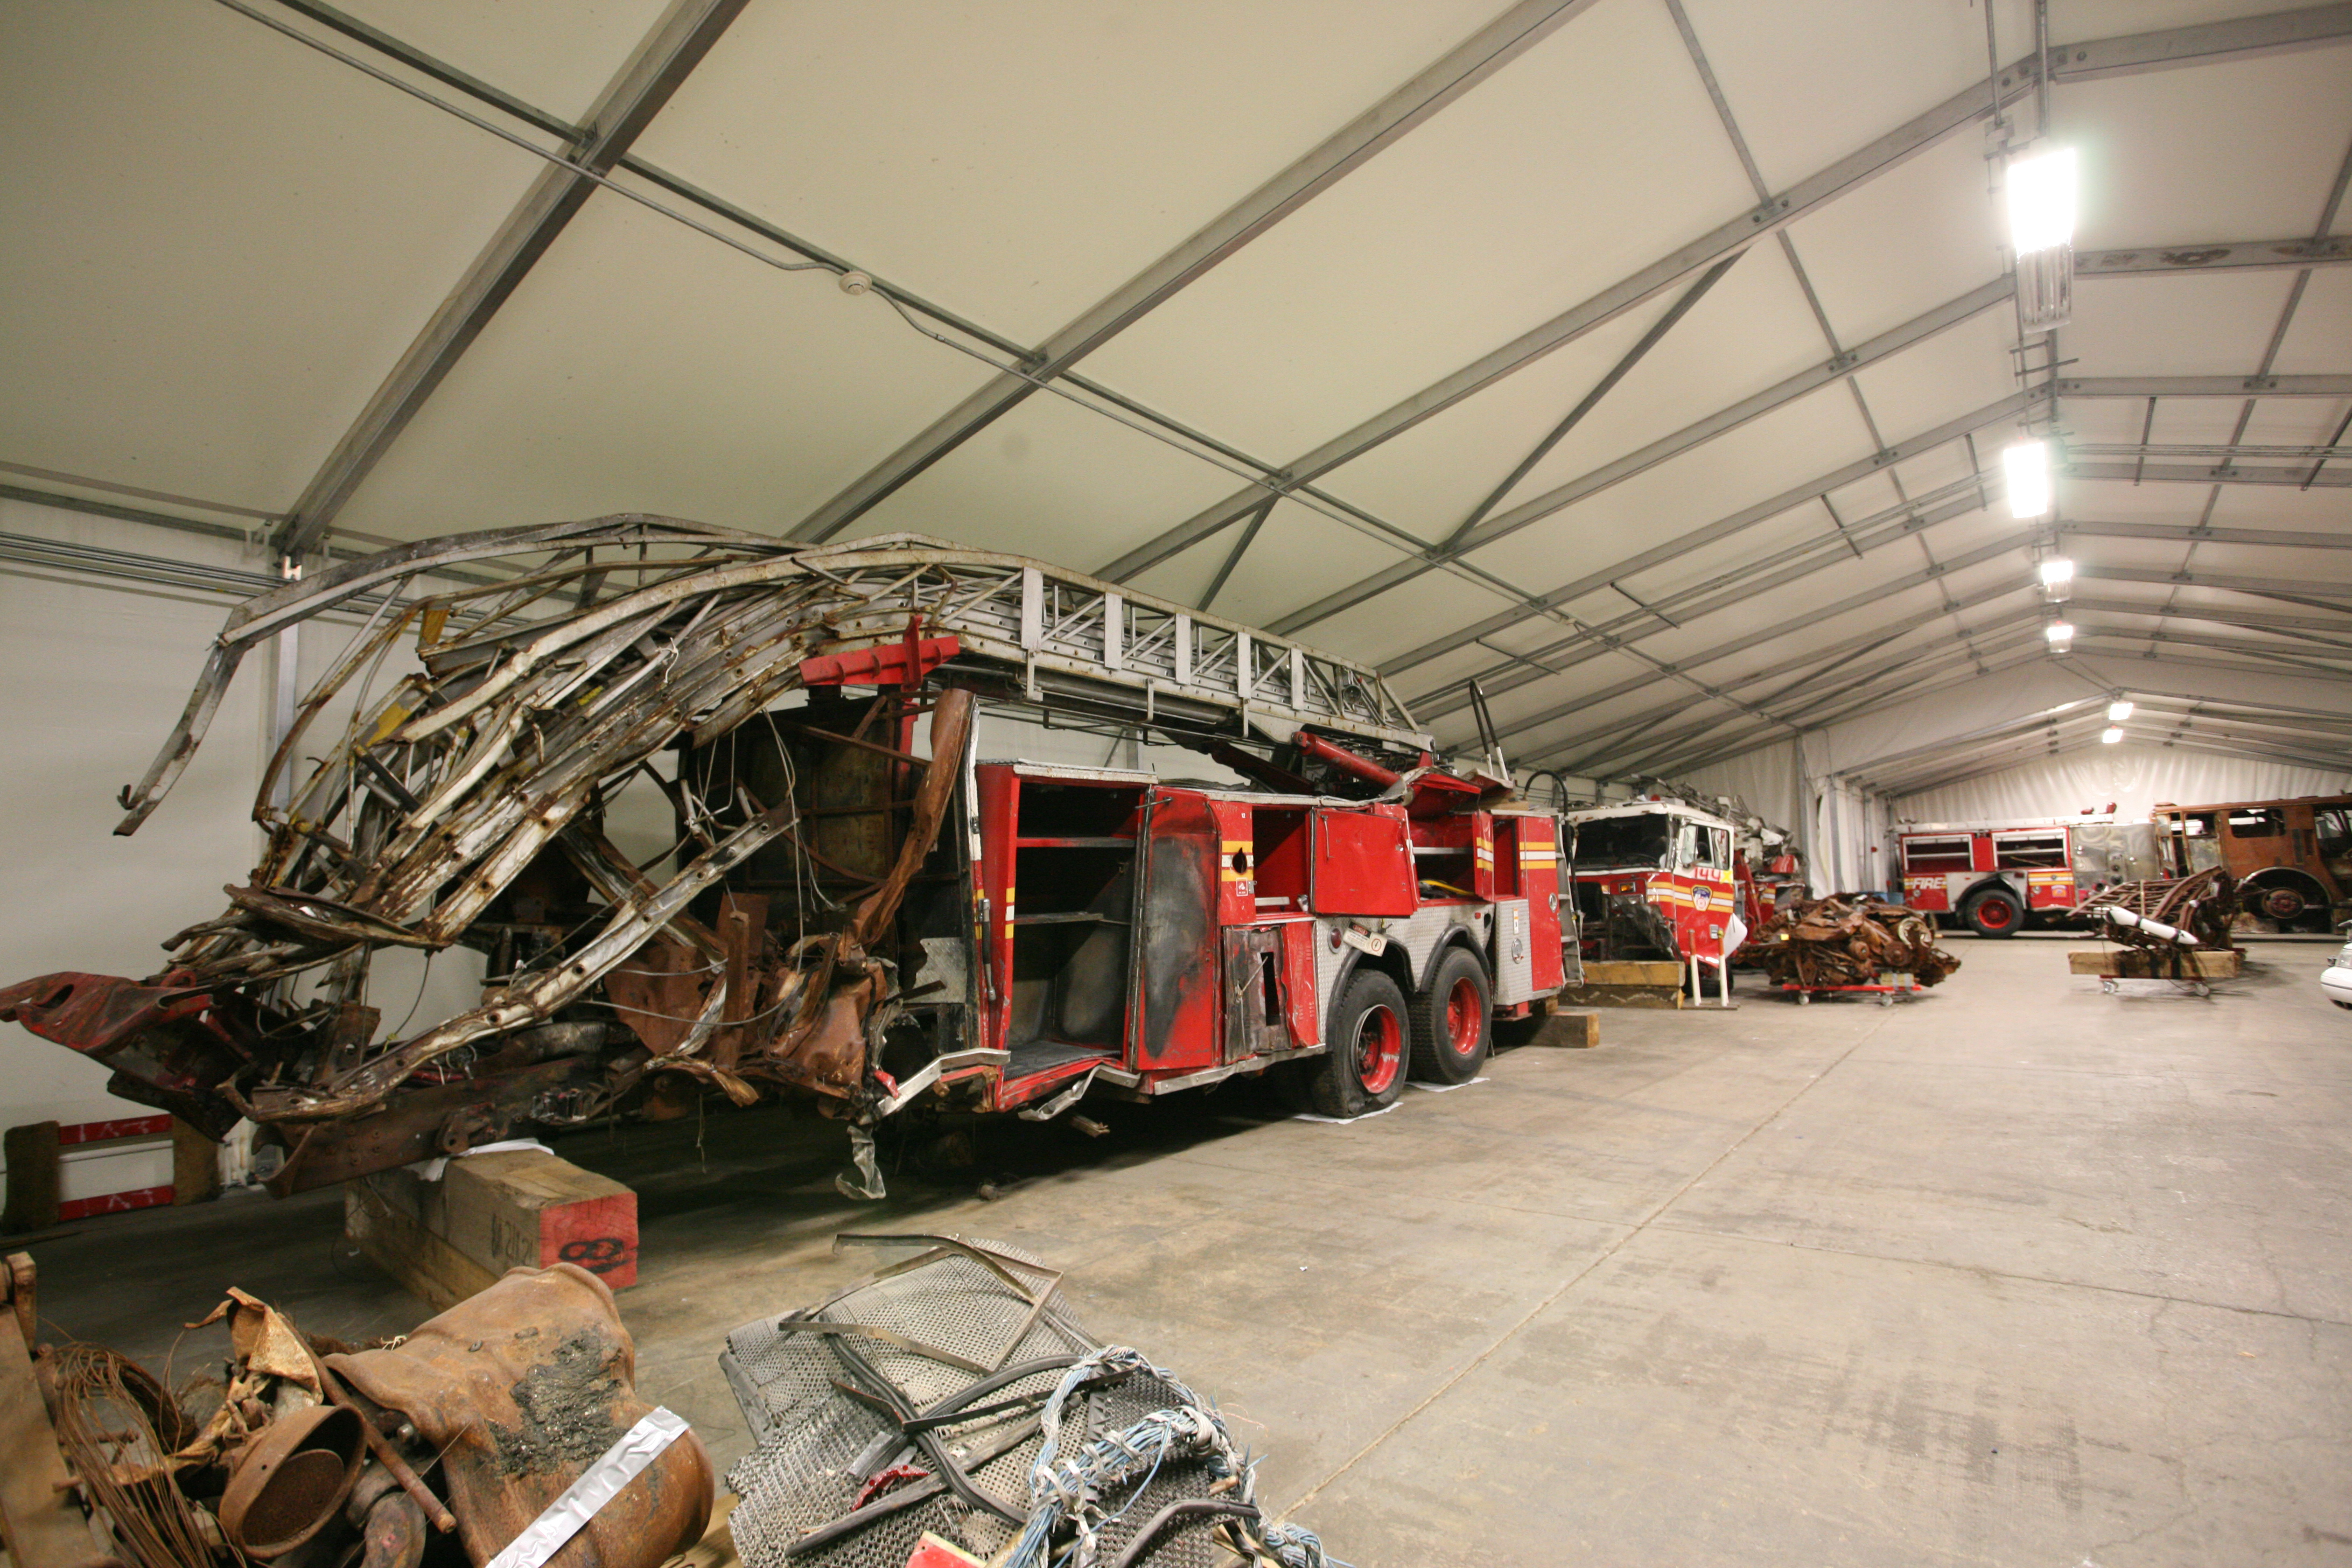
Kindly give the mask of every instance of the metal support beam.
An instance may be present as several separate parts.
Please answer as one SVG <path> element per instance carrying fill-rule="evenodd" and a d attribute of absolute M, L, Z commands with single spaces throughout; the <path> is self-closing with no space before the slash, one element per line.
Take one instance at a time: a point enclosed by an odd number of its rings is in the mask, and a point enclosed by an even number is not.
<path fill-rule="evenodd" d="M 1954 561 L 1924 567 L 1831 603 L 1811 607 L 1798 615 L 1676 660 L 1674 668 L 1688 668 L 1702 666 L 1811 630 L 1849 614 L 1884 603 L 1901 593 L 1939 582 L 1946 576 L 2031 547 L 2038 539 L 2031 531 L 2021 531 L 1958 556 Z M 1546 677 L 1542 673 L 1496 667 L 1472 678 L 1486 685 L 1490 696 L 1501 695 Z M 1413 703 L 1413 710 L 1424 723 L 1458 710 L 1460 703 L 1439 700 L 1441 693 L 1432 692 Z M 1529 657 L 1540 659 L 1556 655 L 1558 648 L 1544 648 Z M 1591 648 L 1583 658 L 1594 658 L 1618 645 Z M 1619 640 L 1632 641 L 1668 628 L 1661 627 Z M 1507 735 L 1525 726 L 1516 723 L 1503 731 Z M 1554 666 L 1555 669 L 1571 667 L 1581 658 Z M 1580 700 L 1590 701 L 1606 700 L 1597 695 Z"/>
<path fill-rule="evenodd" d="M 1879 362 L 2010 300 L 2011 281 L 2004 277 L 1782 382 L 1484 521 L 1421 556 L 1399 562 L 1272 623 L 1270 628 L 1286 636 L 1339 613 L 1634 477 L 1787 405 L 1841 382 L 1860 368 Z"/>
<path fill-rule="evenodd" d="M 1196 606 L 1199 610 L 1208 611 L 1281 498 L 1269 496 L 1255 516 L 1250 521 L 1206 588 Z"/>
<path fill-rule="evenodd" d="M 2269 269 L 2297 269 L 2352 263 L 2352 236 L 2316 238 L 2224 241 L 2077 252 L 2074 261 L 2075 279 L 2194 272 L 2241 272 Z"/>
<path fill-rule="evenodd" d="M 1726 690 L 1738 690 L 1845 659 L 1863 658 L 1947 616 L 2028 591 L 2025 584 L 2010 584 L 1984 590 L 1890 624 L 1885 624 L 1826 647 L 1817 647 L 1762 668 L 1722 679 Z M 1591 747 L 1602 739 L 1612 746 L 1629 735 L 1641 735 L 1648 742 L 1675 740 L 1675 733 L 1659 734 L 1658 726 L 1673 721 L 1694 705 L 1685 700 L 1613 721 L 1598 737 L 1589 734 L 1566 743 L 1570 747 Z M 1643 677 L 1576 697 L 1507 727 L 1506 735 L 1559 721 L 1656 682 L 1653 677 Z M 1865 679 L 1881 669 L 1891 670 L 1934 653 L 1934 647 L 1911 647 L 1878 665 L 1839 670 L 1840 678 Z M 1578 773 L 1614 753 L 1587 750 L 1561 765 Z M 1804 710 L 1785 710 L 1775 706 L 1767 710 L 1776 723 L 1795 727 Z M 1754 700 L 1756 705 L 1776 704 L 1792 692 L 1785 689 Z M 2011 616 L 1976 630 L 1997 630 L 2019 618 Z M 1711 719 L 1699 727 L 1721 722 Z"/>
<path fill-rule="evenodd" d="M 1047 340 L 1030 358 L 1026 377 L 1002 373 L 793 527 L 788 537 L 803 542 L 828 539 L 1032 394 L 1039 381 L 1052 379 L 1589 7 L 1594 0 L 1522 0 L 1497 18 L 1255 191 Z"/>
<path fill-rule="evenodd" d="M 272 542 L 280 556 L 295 560 L 317 549 L 349 499 L 507 299 L 597 187 L 595 181 L 572 169 L 551 164 L 541 171 L 530 189 L 408 349 L 301 493 Z M 581 136 L 569 151 L 572 162 L 599 175 L 609 172 L 746 5 L 749 0 L 675 0 L 668 11 L 592 107 Z"/>
<path fill-rule="evenodd" d="M 2352 550 L 2352 533 L 2154 523 L 2134 521 L 2063 519 L 2056 526 L 2061 534 L 2297 549 Z"/>
<path fill-rule="evenodd" d="M 1444 549 L 1462 548 L 1496 505 L 1516 487 L 1664 337 L 1738 260 L 1744 252 L 1727 258 L 1700 276 L 1617 362 L 1557 426 L 1552 428 L 1444 541 Z"/>
<path fill-rule="evenodd" d="M 1872 663 L 1853 664 L 1951 615 L 2025 592 L 2022 584 L 1981 591 L 1954 604 L 1905 617 L 1827 647 L 1815 648 L 1726 681 L 1736 689 L 1793 677 L 1797 678 L 1756 700 L 1760 704 L 1777 704 L 1805 690 L 1807 704 L 1823 700 L 1810 691 L 1835 668 L 1837 678 L 1854 685 L 1901 670 L 1935 653 L 1932 647 L 1912 647 Z M 1625 737 L 1641 734 L 1649 742 L 1675 743 L 1723 729 L 1721 716 L 1711 716 L 1675 731 L 1658 730 L 1686 712 L 1692 704 L 1677 702 L 1613 721 L 1601 731 L 1580 736 L 1545 757 L 1575 752 L 1574 760 L 1561 765 L 1572 768 L 1621 753 Z M 2019 619 L 2013 614 L 1976 629 L 1992 632 Z M 1787 716 L 1801 719 L 1805 709 L 1801 706 Z"/>
<path fill-rule="evenodd" d="M 2306 467 L 2172 464 L 2088 459 L 2064 463 L 2056 469 L 2058 477 L 2077 479 L 2216 485 L 2267 485 L 2303 488 L 2352 488 L 2352 469 L 2315 474 Z"/>
<path fill-rule="evenodd" d="M 2039 62 L 2031 57 L 1973 86 L 1515 340 L 1301 457 L 1287 467 L 1291 485 L 1307 482 L 1358 457 L 1476 392 L 1879 175 L 2034 89 Z M 2213 60 L 2322 46 L 2352 36 L 2352 0 L 2336 4 L 2236 20 L 2074 44 L 2053 52 L 2053 79 L 2060 82 L 2188 66 Z M 1251 489 L 1238 492 L 1108 563 L 1098 575 L 1123 582 L 1244 517 L 1261 496 Z"/>
<path fill-rule="evenodd" d="M 2020 392 L 1864 458 L 1861 458 L 1741 510 L 1670 540 L 1419 647 L 1383 664 L 1382 672 L 1387 675 L 1447 653 L 1523 622 L 1530 611 L 1549 611 L 1610 584 L 1612 581 L 1644 571 L 1726 539 L 1802 504 L 1815 502 L 1845 487 L 1983 428 L 2008 421 L 2030 407 L 2037 393 Z"/>
<path fill-rule="evenodd" d="M 2121 376 L 2059 378 L 2055 383 L 2057 395 L 2063 398 L 2217 397 L 2310 397 L 2331 398 L 2352 396 L 2352 374 L 2312 374 L 2303 375 Z"/>
<path fill-rule="evenodd" d="M 1913 661 L 1870 684 L 1857 683 L 1840 694 L 1845 706 L 1824 709 L 1818 721 L 1802 726 L 1808 731 L 1969 685 L 1985 678 L 2043 659 L 2037 636 L 2028 633 L 1990 640 L 1986 647 L 1995 656 L 2015 650 L 2018 657 L 1987 661 L 1955 655 L 1929 663 Z M 1633 759 L 1626 767 L 1654 773 L 1679 773 L 1730 757 L 1770 742 L 1769 732 L 1759 730 L 1734 732 L 1719 722 L 1706 727 L 1706 739 L 1688 741 L 1677 749 L 1657 749 Z"/>
<path fill-rule="evenodd" d="M 1752 605 L 1778 589 L 1916 535 L 1940 523 L 1979 512 L 1984 505 L 1970 481 L 1962 499 L 1919 498 L 1926 505 L 1896 507 L 1854 522 L 1845 535 L 1816 537 L 1667 595 L 1639 611 L 1591 627 L 1589 632 L 1513 655 L 1461 680 L 1432 689 L 1415 702 L 1413 711 L 1428 723 L 1466 705 L 1466 681 L 1480 681 L 1490 696 L 1502 694 L 1544 674 L 1557 674 L 1621 646 L 1686 627 L 1722 610 Z M 1916 584 L 1906 580 L 1880 585 L 1864 603 Z M 1935 581 L 1953 568 L 1937 563 L 1916 574 L 1916 582 Z M 1838 611 L 1832 606 L 1790 626 L 1798 630 Z M 2017 547 L 2031 542 L 2021 535 Z"/>
<path fill-rule="evenodd" d="M 2140 568 L 2092 563 L 2077 563 L 2075 579 L 2200 586 L 2266 596 L 2287 595 L 2301 599 L 2342 597 L 2352 601 L 2352 582 L 2339 583 L 2253 577 L 2198 572 L 2168 572 L 2158 568 Z"/>

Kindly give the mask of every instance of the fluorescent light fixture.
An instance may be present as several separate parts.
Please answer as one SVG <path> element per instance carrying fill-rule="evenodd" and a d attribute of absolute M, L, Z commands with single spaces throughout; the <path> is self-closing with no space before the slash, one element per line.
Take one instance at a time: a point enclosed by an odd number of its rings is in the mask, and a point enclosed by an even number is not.
<path fill-rule="evenodd" d="M 2016 304 L 2021 329 L 2031 331 L 2057 327 L 2070 321 L 2074 268 L 2072 242 L 2076 209 L 2076 165 L 2073 149 L 2058 149 L 2011 162 L 2007 170 L 2006 196 L 2015 268 Z"/>
<path fill-rule="evenodd" d="M 2043 629 L 2046 640 L 2053 648 L 2063 649 L 2070 644 L 2074 633 L 2074 626 L 2063 620 L 2054 620 L 2045 624 Z"/>
<path fill-rule="evenodd" d="M 2062 148 L 2012 162 L 2007 169 L 2006 194 L 2012 249 L 2020 257 L 2071 245 L 2076 213 L 2076 161 L 2074 148 Z"/>
<path fill-rule="evenodd" d="M 2108 705 L 2106 716 L 2112 724 L 2119 725 L 2129 719 L 2135 710 L 2135 704 L 2127 699 L 2118 699 Z"/>
<path fill-rule="evenodd" d="M 2051 511 L 2053 499 L 2047 442 L 2027 438 L 2005 447 L 2001 455 L 2005 486 L 2013 520 L 2025 520 L 2042 516 Z"/>
<path fill-rule="evenodd" d="M 2103 731 L 2099 738 L 2103 744 L 2115 744 L 2124 741 L 2126 731 L 2119 726 L 2111 725 Z"/>
<path fill-rule="evenodd" d="M 2075 574 L 2074 563 L 2066 556 L 2053 556 L 2042 560 L 2038 564 L 2039 578 L 2043 586 L 2050 587 L 2071 583 Z"/>

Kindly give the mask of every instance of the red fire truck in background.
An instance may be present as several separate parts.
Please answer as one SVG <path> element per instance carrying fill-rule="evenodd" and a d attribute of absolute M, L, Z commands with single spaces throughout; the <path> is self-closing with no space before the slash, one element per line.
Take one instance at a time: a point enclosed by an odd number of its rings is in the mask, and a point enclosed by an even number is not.
<path fill-rule="evenodd" d="M 1911 909 L 1937 916 L 1940 923 L 1961 922 L 1983 937 L 2011 937 L 2036 916 L 2071 910 L 2078 900 L 2076 830 L 2086 826 L 2109 824 L 2111 817 L 2029 819 L 2021 822 L 1921 824 L 1898 832 L 1898 858 L 1904 900 Z"/>

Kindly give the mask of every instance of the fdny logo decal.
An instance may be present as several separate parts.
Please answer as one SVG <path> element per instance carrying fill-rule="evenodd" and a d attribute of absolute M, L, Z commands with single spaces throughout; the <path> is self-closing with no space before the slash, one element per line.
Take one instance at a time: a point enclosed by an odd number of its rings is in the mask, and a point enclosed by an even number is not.
<path fill-rule="evenodd" d="M 1704 913 L 1710 908 L 1711 889 L 1703 884 L 1693 887 L 1690 893 L 1692 906 L 1696 912 Z"/>

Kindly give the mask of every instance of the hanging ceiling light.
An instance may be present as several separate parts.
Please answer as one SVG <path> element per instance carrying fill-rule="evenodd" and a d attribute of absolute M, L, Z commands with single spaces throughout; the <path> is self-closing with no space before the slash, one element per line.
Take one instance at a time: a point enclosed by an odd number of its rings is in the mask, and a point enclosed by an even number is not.
<path fill-rule="evenodd" d="M 2061 604 L 2070 597 L 2076 567 L 2071 558 L 2062 555 L 2055 555 L 2041 559 L 2037 564 L 2037 574 L 2045 600 L 2052 604 Z"/>
<path fill-rule="evenodd" d="M 2026 520 L 2044 516 L 2052 510 L 2053 496 L 2048 445 L 2044 440 L 2027 438 L 2005 447 L 2001 455 L 2004 480 L 2012 519 Z"/>
<path fill-rule="evenodd" d="M 2012 250 L 2016 258 L 2017 298 L 2021 324 L 2031 331 L 2063 325 L 2071 316 L 2074 258 L 2072 246 L 2076 207 L 2076 162 L 2074 149 L 2061 148 L 2011 160 L 2007 169 L 2006 195 Z"/>
<path fill-rule="evenodd" d="M 2112 724 L 2119 725 L 2129 719 L 2135 710 L 2135 704 L 2127 699 L 2119 697 L 2108 705 L 2106 716 Z"/>
<path fill-rule="evenodd" d="M 2103 731 L 2099 738 L 2102 743 L 2108 744 L 2119 743 L 2125 737 L 2125 731 L 2118 725 L 2111 725 Z"/>
<path fill-rule="evenodd" d="M 2062 619 L 2053 619 L 2044 625 L 2043 633 L 2052 652 L 2063 653 L 2069 650 L 2075 628 L 2069 623 Z"/>

